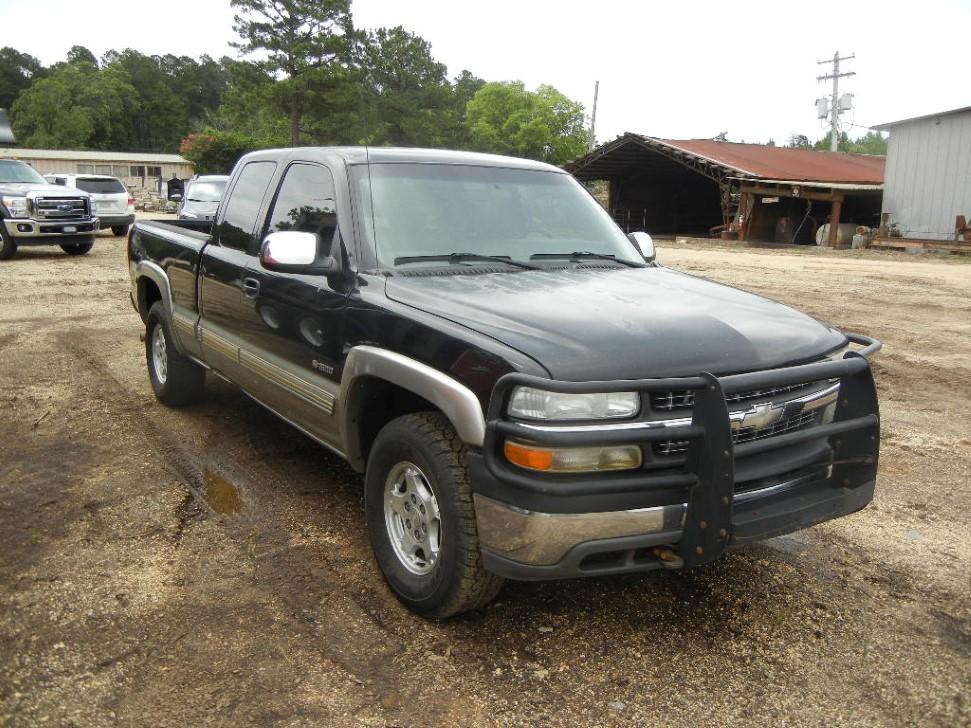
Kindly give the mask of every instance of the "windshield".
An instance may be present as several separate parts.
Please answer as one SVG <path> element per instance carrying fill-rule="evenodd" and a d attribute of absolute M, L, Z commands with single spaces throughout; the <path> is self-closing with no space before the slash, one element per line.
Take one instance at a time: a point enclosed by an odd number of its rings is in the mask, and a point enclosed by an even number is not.
<path fill-rule="evenodd" d="M 30 166 L 21 162 L 0 162 L 0 183 L 39 184 L 48 184 L 44 178 Z"/>
<path fill-rule="evenodd" d="M 75 183 L 75 187 L 83 191 L 94 194 L 108 194 L 127 193 L 127 189 L 122 182 L 114 178 L 78 178 Z"/>
<path fill-rule="evenodd" d="M 372 239 L 380 267 L 419 263 L 414 258 L 458 253 L 502 257 L 525 262 L 535 255 L 555 255 L 583 251 L 638 262 L 636 250 L 600 205 L 570 175 L 553 172 L 459 165 L 394 163 L 369 165 L 355 168 L 355 184 L 365 211 L 365 234 Z M 431 265 L 442 265 L 442 259 L 423 261 Z"/>
<path fill-rule="evenodd" d="M 200 202 L 218 202 L 222 199 L 226 185 L 227 180 L 217 180 L 213 181 L 198 181 L 190 183 L 186 196 L 188 200 Z"/>

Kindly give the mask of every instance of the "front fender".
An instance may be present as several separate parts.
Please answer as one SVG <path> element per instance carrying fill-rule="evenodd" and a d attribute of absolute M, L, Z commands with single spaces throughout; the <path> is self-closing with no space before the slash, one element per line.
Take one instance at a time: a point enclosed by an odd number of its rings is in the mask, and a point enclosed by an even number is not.
<path fill-rule="evenodd" d="M 355 383 L 363 377 L 371 377 L 383 380 L 409 391 L 429 401 L 447 417 L 464 443 L 474 447 L 482 447 L 485 435 L 485 419 L 479 400 L 469 388 L 440 371 L 421 362 L 383 348 L 361 345 L 352 348 L 347 356 L 343 370 L 337 412 L 342 441 L 346 444 L 348 458 L 352 464 L 360 465 L 363 458 L 361 442 L 354 420 L 359 407 L 356 401 Z"/>

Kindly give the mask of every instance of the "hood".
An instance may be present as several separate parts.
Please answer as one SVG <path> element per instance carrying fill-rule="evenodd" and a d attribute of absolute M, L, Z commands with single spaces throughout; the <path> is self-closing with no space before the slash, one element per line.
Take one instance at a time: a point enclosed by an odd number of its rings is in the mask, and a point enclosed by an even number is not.
<path fill-rule="evenodd" d="M 814 359 L 846 343 L 842 333 L 782 304 L 740 290 L 661 267 L 616 270 L 584 269 L 467 275 L 392 276 L 386 280 L 386 293 L 391 299 L 459 323 L 522 351 L 543 365 L 554 378 L 570 381 L 651 378 L 692 375 L 705 371 L 720 375 L 778 367 Z"/>
<path fill-rule="evenodd" d="M 47 184 L 19 183 L 0 183 L 0 194 L 11 195 L 25 196 L 29 194 L 33 196 L 43 196 L 45 195 L 90 197 L 88 193 L 78 189 L 71 187 Z"/>

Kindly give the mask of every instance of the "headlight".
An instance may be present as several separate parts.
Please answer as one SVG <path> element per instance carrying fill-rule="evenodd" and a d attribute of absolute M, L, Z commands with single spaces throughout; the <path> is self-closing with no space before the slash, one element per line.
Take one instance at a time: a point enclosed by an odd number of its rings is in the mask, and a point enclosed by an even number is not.
<path fill-rule="evenodd" d="M 641 447 L 634 445 L 612 445 L 589 447 L 557 448 L 542 447 L 507 439 L 504 446 L 504 453 L 509 461 L 526 469 L 549 472 L 587 472 L 636 469 L 640 467 L 642 460 Z"/>
<path fill-rule="evenodd" d="M 13 218 L 29 218 L 27 201 L 27 197 L 17 197 L 3 196 L 0 200 L 4 206 Z"/>
<path fill-rule="evenodd" d="M 198 215 L 190 211 L 186 210 L 182 210 L 179 214 L 185 218 L 189 218 L 194 219 L 198 218 Z"/>
<path fill-rule="evenodd" d="M 527 419 L 560 420 L 610 419 L 631 417 L 637 414 L 640 408 L 639 395 L 635 392 L 594 393 L 590 394 L 573 394 L 554 392 L 528 387 L 520 386 L 514 390 L 508 406 L 508 412 L 511 416 Z"/>

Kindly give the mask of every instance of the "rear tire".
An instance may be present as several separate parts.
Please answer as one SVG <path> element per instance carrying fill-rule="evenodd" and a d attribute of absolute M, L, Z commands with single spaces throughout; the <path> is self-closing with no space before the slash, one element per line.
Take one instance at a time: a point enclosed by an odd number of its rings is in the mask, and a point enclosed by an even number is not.
<path fill-rule="evenodd" d="M 186 406 L 200 401 L 204 397 L 205 374 L 204 368 L 179 353 L 176 348 L 169 327 L 164 306 L 161 301 L 156 301 L 150 309 L 146 321 L 146 334 L 145 338 L 146 358 L 150 382 L 156 397 L 165 404 L 172 407 Z"/>
<path fill-rule="evenodd" d="M 122 226 L 113 226 L 110 228 L 113 235 L 115 236 L 122 237 L 127 236 L 129 230 L 129 226 L 124 225 Z"/>
<path fill-rule="evenodd" d="M 2 229 L 2 225 L 0 225 L 0 260 L 7 260 L 12 258 L 16 255 L 17 249 L 17 243 Z"/>
<path fill-rule="evenodd" d="M 365 479 L 365 507 L 370 541 L 378 564 L 391 588 L 406 606 L 423 616 L 440 619 L 483 607 L 495 597 L 503 583 L 503 579 L 487 571 L 482 564 L 468 470 L 465 461 L 466 448 L 448 420 L 439 412 L 423 412 L 400 417 L 387 424 L 379 433 L 371 449 Z"/>
<path fill-rule="evenodd" d="M 93 242 L 86 242 L 88 243 L 83 243 L 63 245 L 60 246 L 64 252 L 70 255 L 84 255 L 90 252 L 93 247 Z"/>

